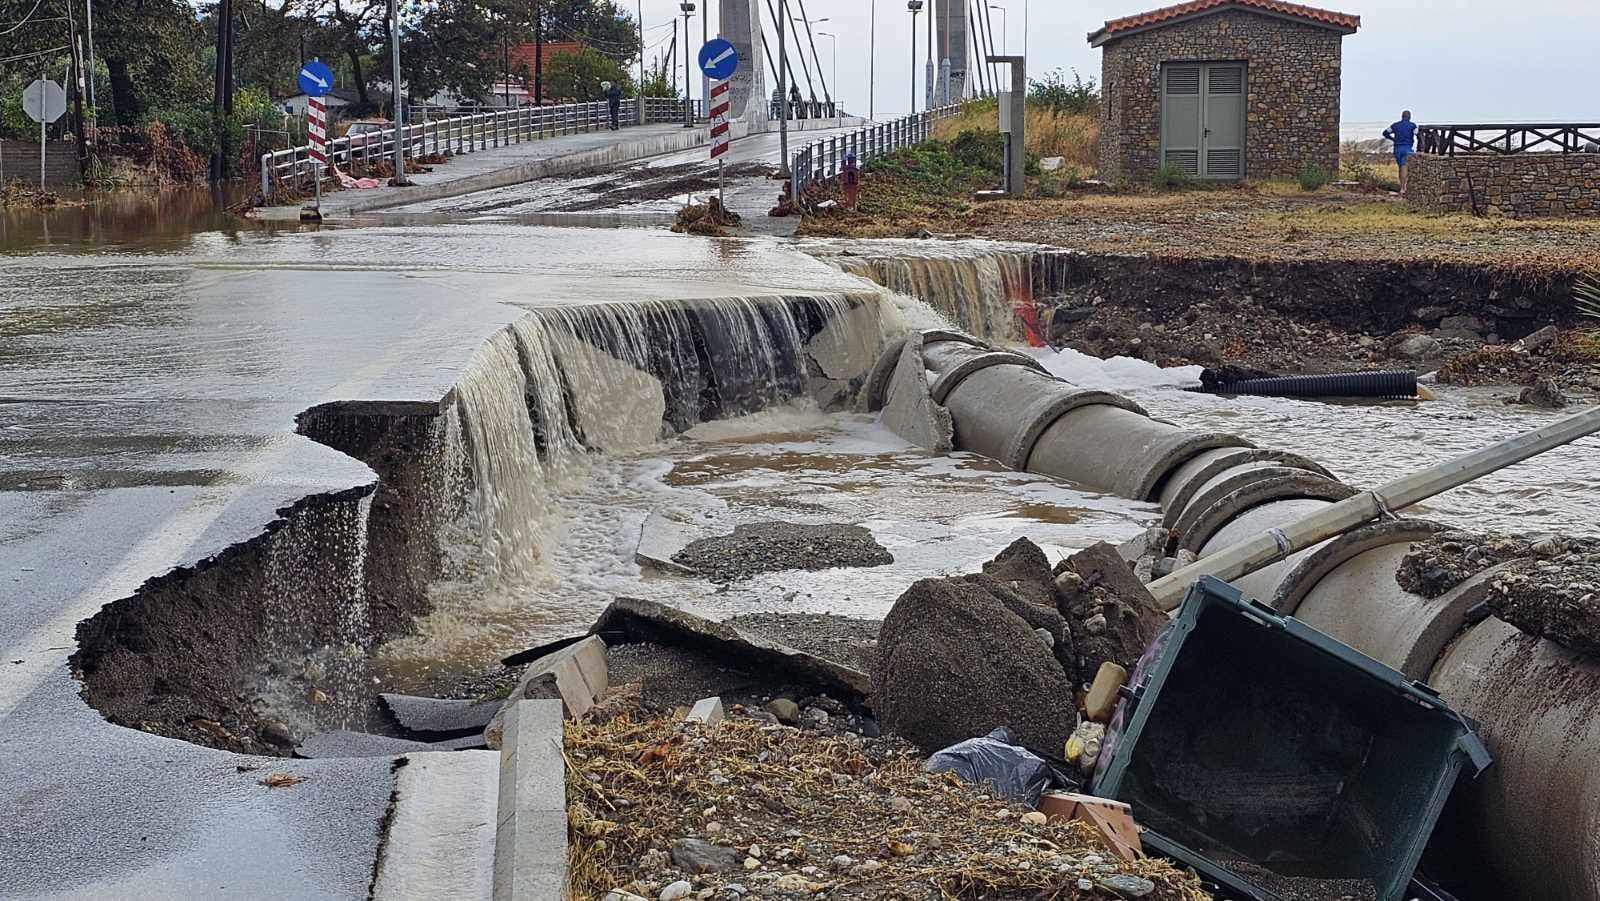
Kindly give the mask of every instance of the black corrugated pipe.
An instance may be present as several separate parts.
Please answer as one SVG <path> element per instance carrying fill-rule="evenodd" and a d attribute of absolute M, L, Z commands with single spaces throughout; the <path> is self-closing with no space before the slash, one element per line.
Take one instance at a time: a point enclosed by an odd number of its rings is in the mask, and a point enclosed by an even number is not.
<path fill-rule="evenodd" d="M 1249 379 L 1186 389 L 1195 392 L 1243 395 L 1312 398 L 1339 397 L 1386 398 L 1415 398 L 1418 393 L 1417 376 L 1414 370 L 1401 371 L 1350 373 Z"/>

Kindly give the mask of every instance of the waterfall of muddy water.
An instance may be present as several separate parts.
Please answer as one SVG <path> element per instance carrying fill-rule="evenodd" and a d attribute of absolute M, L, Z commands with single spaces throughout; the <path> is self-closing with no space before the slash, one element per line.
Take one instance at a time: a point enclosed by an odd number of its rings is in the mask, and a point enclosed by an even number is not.
<path fill-rule="evenodd" d="M 595 304 L 536 308 L 497 335 L 476 354 L 437 430 L 444 445 L 431 492 L 444 496 L 454 487 L 466 497 L 465 512 L 440 533 L 443 575 L 429 590 L 433 609 L 419 625 L 418 634 L 389 643 L 379 655 L 386 684 L 409 684 L 443 666 L 456 673 L 464 660 L 474 668 L 510 650 L 541 623 L 559 622 L 580 629 L 597 609 L 592 603 L 573 606 L 570 595 L 596 567 L 638 573 L 632 561 L 639 523 L 623 524 L 610 495 L 656 495 L 630 482 L 613 483 L 616 458 L 649 448 L 697 424 L 769 409 L 797 401 L 836 403 L 848 398 L 852 381 L 862 377 L 887 339 L 903 332 L 910 302 L 876 290 L 855 294 Z"/>
<path fill-rule="evenodd" d="M 892 291 L 923 301 L 961 330 L 995 341 L 1037 343 L 1034 264 L 1040 249 L 982 241 L 953 243 L 910 240 L 875 240 L 845 244 L 825 241 L 803 242 L 799 247 L 850 274 L 861 276 Z"/>
<path fill-rule="evenodd" d="M 334 728 L 365 729 L 369 711 L 365 701 L 370 691 L 371 661 L 367 653 L 374 641 L 364 584 L 372 495 L 353 500 L 333 502 L 318 510 L 310 523 L 292 519 L 280 532 L 266 560 L 268 593 L 261 601 L 265 607 L 266 645 L 278 651 L 269 654 L 270 667 L 257 687 L 260 708 L 272 718 L 285 722 L 299 735 Z M 318 569 L 304 562 L 323 555 L 334 562 L 334 595 L 343 602 L 322 614 L 307 609 L 304 599 L 313 592 L 307 582 Z"/>

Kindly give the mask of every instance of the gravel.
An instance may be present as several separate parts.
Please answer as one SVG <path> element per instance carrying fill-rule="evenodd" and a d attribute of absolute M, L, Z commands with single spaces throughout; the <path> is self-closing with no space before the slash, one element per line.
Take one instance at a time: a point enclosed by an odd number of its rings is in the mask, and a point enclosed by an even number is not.
<path fill-rule="evenodd" d="M 1285 876 L 1264 867 L 1249 862 L 1219 861 L 1226 868 L 1249 881 L 1253 885 L 1271 892 L 1282 901 L 1377 901 L 1378 897 L 1374 884 L 1368 879 L 1336 879 L 1299 876 Z"/>
<path fill-rule="evenodd" d="M 801 524 L 774 521 L 737 526 L 731 535 L 696 540 L 673 556 L 674 561 L 718 582 L 738 581 L 759 573 L 793 570 L 819 570 L 840 567 L 868 567 L 892 564 L 895 558 L 864 527 L 845 524 Z"/>

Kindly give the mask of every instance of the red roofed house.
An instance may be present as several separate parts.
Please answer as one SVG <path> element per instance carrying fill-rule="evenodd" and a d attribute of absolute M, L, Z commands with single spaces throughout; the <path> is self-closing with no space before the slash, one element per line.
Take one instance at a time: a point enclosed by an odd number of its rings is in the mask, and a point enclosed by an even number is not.
<path fill-rule="evenodd" d="M 1167 163 L 1196 178 L 1218 180 L 1297 175 L 1304 167 L 1315 166 L 1331 174 L 1338 170 L 1342 39 L 1359 28 L 1360 17 L 1276 0 L 1196 0 L 1108 22 L 1088 37 L 1092 46 L 1103 48 L 1100 156 L 1100 176 L 1117 182 L 1150 179 Z"/>

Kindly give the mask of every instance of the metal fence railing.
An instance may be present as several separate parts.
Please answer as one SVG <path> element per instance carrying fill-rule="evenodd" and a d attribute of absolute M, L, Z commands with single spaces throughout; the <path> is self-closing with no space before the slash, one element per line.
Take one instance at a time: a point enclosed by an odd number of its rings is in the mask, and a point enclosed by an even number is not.
<path fill-rule="evenodd" d="M 1589 147 L 1600 147 L 1600 124 L 1562 124 L 1465 124 L 1423 125 L 1418 130 L 1418 150 L 1423 153 L 1445 155 L 1464 153 L 1513 154 L 1537 151 L 1549 151 L 1565 153 L 1591 152 Z"/>
<path fill-rule="evenodd" d="M 605 101 L 551 106 L 533 106 L 449 115 L 405 125 L 401 139 L 405 158 L 469 153 L 559 135 L 600 130 L 609 127 L 609 111 Z M 393 128 L 338 137 L 328 144 L 328 162 L 339 169 L 389 160 L 395 144 Z M 312 168 L 308 146 L 303 145 L 261 155 L 261 192 L 267 198 L 288 185 L 310 184 Z M 685 119 L 684 100 L 671 98 L 644 98 L 645 123 L 681 122 Z M 639 124 L 637 98 L 622 102 L 618 121 L 623 127 Z M 703 121 L 703 103 L 697 100 L 691 104 L 696 121 Z"/>
<path fill-rule="evenodd" d="M 792 154 L 791 167 L 795 197 L 801 197 L 808 185 L 838 176 L 847 155 L 854 151 L 859 165 L 864 166 L 870 161 L 925 141 L 931 137 L 933 123 L 958 112 L 961 105 L 950 105 L 913 114 L 887 122 L 869 125 L 856 130 L 813 142 Z"/>

